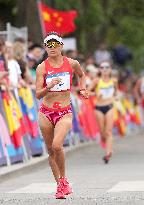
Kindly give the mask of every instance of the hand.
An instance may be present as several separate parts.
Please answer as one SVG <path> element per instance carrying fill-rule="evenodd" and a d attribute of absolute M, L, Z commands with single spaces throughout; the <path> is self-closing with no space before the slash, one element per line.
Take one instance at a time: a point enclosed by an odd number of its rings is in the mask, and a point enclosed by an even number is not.
<path fill-rule="evenodd" d="M 115 101 L 119 101 L 121 98 L 121 92 L 117 90 L 117 91 L 114 92 L 114 99 Z"/>
<path fill-rule="evenodd" d="M 80 93 L 84 98 L 88 99 L 89 97 L 89 92 L 86 90 L 80 90 Z"/>
<path fill-rule="evenodd" d="M 7 76 L 8 76 L 9 73 L 7 71 L 3 71 L 1 72 L 0 73 L 0 80 Z"/>
<path fill-rule="evenodd" d="M 117 102 L 118 101 L 120 100 L 120 97 L 117 95 L 115 95 L 114 98 Z"/>
<path fill-rule="evenodd" d="M 61 82 L 61 79 L 59 78 L 53 78 L 51 82 L 49 83 L 47 83 L 47 88 L 49 89 L 53 88 L 53 87 Z"/>
<path fill-rule="evenodd" d="M 19 86 L 20 87 L 24 87 L 24 88 L 28 87 L 28 85 L 23 79 L 19 79 L 18 87 Z"/>

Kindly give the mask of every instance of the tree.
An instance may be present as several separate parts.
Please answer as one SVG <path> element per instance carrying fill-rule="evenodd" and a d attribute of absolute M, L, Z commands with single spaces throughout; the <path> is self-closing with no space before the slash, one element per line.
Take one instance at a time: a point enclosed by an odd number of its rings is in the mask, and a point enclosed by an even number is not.
<path fill-rule="evenodd" d="M 144 66 L 143 58 L 144 52 L 144 44 L 143 46 L 144 38 L 144 22 L 144 0 L 130 0 L 132 1 L 122 0 L 118 1 L 114 0 L 65 0 L 67 1 L 59 0 L 42 0 L 49 6 L 57 8 L 55 9 L 65 10 L 76 9 L 78 12 L 78 18 L 76 19 L 77 31 L 69 36 L 75 36 L 78 40 L 78 49 L 84 53 L 93 52 L 97 47 L 99 43 L 103 41 L 107 43 L 109 47 L 113 47 L 117 43 L 123 43 L 131 49 L 134 54 L 134 59 L 133 64 L 137 69 Z M 42 41 L 41 31 L 37 8 L 36 4 L 36 0 L 31 0 L 27 1 L 23 0 L 0 0 L 0 17 L 1 28 L 3 28 L 6 22 L 10 21 L 16 25 L 20 26 L 27 25 L 29 30 L 29 34 L 32 36 L 35 41 Z"/>
<path fill-rule="evenodd" d="M 125 0 L 118 1 L 114 0 L 82 0 L 76 1 L 78 0 L 68 0 L 63 3 L 63 0 L 55 0 L 55 5 L 57 9 L 62 9 L 66 10 L 71 9 L 77 9 L 79 15 L 77 21 L 76 20 L 77 26 L 77 30 L 74 34 L 79 40 L 79 47 L 81 51 L 86 53 L 94 51 L 99 43 L 102 41 L 106 42 L 110 46 L 108 47 L 113 47 L 117 43 L 121 43 L 129 47 L 132 51 L 134 55 L 133 65 L 137 69 L 144 66 L 144 62 L 143 58 L 144 52 L 144 46 L 142 42 L 144 42 L 144 22 L 143 24 L 144 18 L 144 0 L 136 0 L 138 1 L 133 0 L 129 1 Z"/>
<path fill-rule="evenodd" d="M 14 21 L 16 4 L 16 0 L 10 1 L 12 0 L 0 0 L 0 29 L 5 29 L 7 21 L 8 22 Z"/>
<path fill-rule="evenodd" d="M 29 1 L 21 0 L 17 0 L 17 10 L 16 25 L 21 26 L 27 26 L 28 28 L 29 33 L 29 37 L 35 42 L 37 42 L 41 43 L 42 41 L 42 33 L 40 23 L 36 0 L 27 0 Z"/>
<path fill-rule="evenodd" d="M 36 42 L 37 42 L 41 43 L 42 39 L 42 33 L 41 29 L 40 24 L 37 7 L 37 3 L 36 0 L 27 0 L 29 1 L 21 0 L 0 0 L 0 28 L 5 30 L 6 24 L 8 22 L 10 22 L 17 27 L 28 26 L 29 36 Z"/>

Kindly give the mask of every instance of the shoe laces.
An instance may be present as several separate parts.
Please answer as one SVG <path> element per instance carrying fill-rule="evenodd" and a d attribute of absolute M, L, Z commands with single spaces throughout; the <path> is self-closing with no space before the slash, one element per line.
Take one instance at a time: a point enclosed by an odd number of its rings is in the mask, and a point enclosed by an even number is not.
<path fill-rule="evenodd" d="M 57 192 L 62 192 L 63 188 L 63 185 L 60 181 L 57 187 Z"/>
<path fill-rule="evenodd" d="M 63 181 L 64 185 L 69 185 L 69 181 L 68 183 L 67 178 L 63 178 L 65 179 Z"/>

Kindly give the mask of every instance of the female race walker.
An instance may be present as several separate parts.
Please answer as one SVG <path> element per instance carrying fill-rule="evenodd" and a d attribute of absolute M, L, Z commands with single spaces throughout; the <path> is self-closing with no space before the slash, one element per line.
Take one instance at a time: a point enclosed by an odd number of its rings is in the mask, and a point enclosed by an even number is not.
<path fill-rule="evenodd" d="M 90 85 L 88 89 L 91 91 L 95 91 L 97 97 L 95 110 L 96 116 L 100 131 L 101 139 L 102 144 L 105 145 L 106 149 L 106 154 L 103 158 L 104 162 L 107 163 L 108 163 L 113 151 L 113 141 L 112 132 L 114 119 L 113 118 L 113 103 L 114 97 L 117 91 L 117 81 L 115 78 L 111 78 L 111 66 L 109 62 L 105 61 L 100 64 L 100 77 L 95 78 L 91 85 Z"/>
<path fill-rule="evenodd" d="M 72 126 L 72 111 L 70 101 L 70 94 L 72 81 L 72 77 L 73 71 L 79 78 L 80 92 L 83 97 L 88 98 L 88 93 L 86 90 L 85 80 L 85 76 L 83 71 L 79 63 L 75 60 L 62 56 L 63 41 L 61 37 L 57 33 L 51 32 L 47 36 L 44 40 L 45 49 L 48 54 L 48 58 L 40 64 L 38 66 L 36 72 L 36 97 L 39 99 L 43 98 L 43 100 L 39 112 L 39 125 L 46 144 L 49 156 L 49 163 L 51 167 L 54 177 L 57 183 L 57 187 L 56 198 L 65 198 L 65 195 L 72 193 L 72 190 L 65 175 L 65 159 L 64 155 L 63 146 L 64 140 L 68 132 Z"/>

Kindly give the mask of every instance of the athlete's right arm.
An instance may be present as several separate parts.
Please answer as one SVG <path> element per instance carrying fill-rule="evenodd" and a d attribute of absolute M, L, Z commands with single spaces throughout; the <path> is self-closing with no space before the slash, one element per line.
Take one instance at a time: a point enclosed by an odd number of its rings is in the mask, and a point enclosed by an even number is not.
<path fill-rule="evenodd" d="M 47 95 L 48 91 L 55 86 L 55 85 L 60 83 L 61 79 L 59 78 L 52 79 L 52 81 L 45 86 L 47 87 L 43 87 L 44 81 L 45 70 L 45 66 L 44 63 L 40 63 L 42 64 L 39 64 L 36 70 L 36 98 L 39 99 L 40 99 Z"/>
<path fill-rule="evenodd" d="M 36 98 L 39 99 L 43 98 L 47 93 L 48 91 L 47 85 L 46 87 L 43 87 L 44 81 L 44 64 L 42 63 L 40 64 L 39 64 L 36 70 Z"/>

